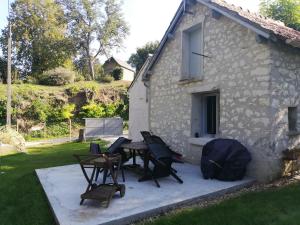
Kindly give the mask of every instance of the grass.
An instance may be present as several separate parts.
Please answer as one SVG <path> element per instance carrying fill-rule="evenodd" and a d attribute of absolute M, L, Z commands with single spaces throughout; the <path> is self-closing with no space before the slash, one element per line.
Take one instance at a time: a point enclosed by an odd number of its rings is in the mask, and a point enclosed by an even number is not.
<path fill-rule="evenodd" d="M 199 208 L 195 207 L 179 211 L 166 216 L 160 217 L 152 221 L 141 223 L 144 225 L 300 225 L 300 212 L 299 214 L 300 207 L 300 183 L 281 188 L 278 188 L 270 190 L 243 194 L 242 196 L 234 198 L 206 208 Z"/>
<path fill-rule="evenodd" d="M 29 149 L 28 154 L 21 154 L 7 155 L 2 157 L 5 174 L 0 176 L 0 225 L 43 225 L 54 224 L 55 222 L 40 184 L 35 174 L 34 169 L 65 165 L 74 163 L 75 161 L 71 154 L 77 153 L 81 154 L 87 152 L 88 144 L 82 143 L 70 143 Z M 243 195 L 206 208 L 193 207 L 175 211 L 165 216 L 159 217 L 153 220 L 139 223 L 145 225 L 300 225 L 300 215 L 300 184 L 295 184 L 280 188 L 275 188 L 270 190 L 243 194 Z M 99 143 L 103 146 L 105 142 Z"/>
<path fill-rule="evenodd" d="M 39 225 L 55 224 L 55 222 L 47 202 L 46 197 L 35 173 L 34 169 L 66 165 L 74 163 L 76 161 L 72 155 L 86 153 L 88 148 L 88 143 L 66 143 L 68 144 L 55 145 L 29 149 L 27 154 L 22 153 L 3 156 L 0 160 L 3 164 L 2 170 L 7 173 L 0 175 L 0 225 Z M 99 143 L 104 146 L 104 141 Z"/>

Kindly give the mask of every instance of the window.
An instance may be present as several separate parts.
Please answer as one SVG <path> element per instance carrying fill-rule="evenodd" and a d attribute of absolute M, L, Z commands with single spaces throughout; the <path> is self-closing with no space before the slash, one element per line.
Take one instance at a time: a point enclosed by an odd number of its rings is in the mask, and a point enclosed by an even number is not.
<path fill-rule="evenodd" d="M 217 109 L 216 104 L 217 100 L 217 96 L 215 95 L 211 96 L 207 96 L 205 97 L 206 105 L 205 103 L 206 119 L 205 123 L 206 125 L 206 133 L 209 134 L 216 134 L 216 126 L 217 116 L 216 118 Z"/>
<path fill-rule="evenodd" d="M 288 127 L 290 132 L 296 132 L 297 130 L 297 107 L 288 107 Z"/>
<path fill-rule="evenodd" d="M 203 55 L 202 48 L 203 45 L 202 40 L 203 40 L 202 33 L 202 28 L 201 24 L 194 26 L 184 31 L 182 37 L 182 52 L 183 56 L 182 61 L 182 68 L 183 78 L 186 79 L 198 79 L 202 77 L 202 70 L 203 60 L 202 53 Z"/>
<path fill-rule="evenodd" d="M 215 92 L 211 93 L 198 93 L 192 94 L 192 137 L 209 136 L 214 136 L 218 133 L 219 117 L 219 94 L 218 92 Z"/>

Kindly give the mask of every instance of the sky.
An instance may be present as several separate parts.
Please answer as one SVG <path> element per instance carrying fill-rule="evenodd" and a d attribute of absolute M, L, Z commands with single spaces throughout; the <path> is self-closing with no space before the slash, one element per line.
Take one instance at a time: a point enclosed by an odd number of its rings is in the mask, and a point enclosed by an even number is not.
<path fill-rule="evenodd" d="M 141 47 L 149 41 L 161 40 L 175 13 L 177 9 L 180 4 L 181 0 L 123 0 L 123 13 L 125 19 L 129 25 L 130 29 L 130 34 L 124 42 L 124 47 L 116 52 L 115 50 L 114 56 L 124 61 L 127 61 L 131 54 L 135 52 L 137 47 Z M 227 2 L 240 6 L 253 12 L 257 12 L 258 10 L 259 0 L 227 0 Z M 7 23 L 7 0 L 0 0 L 0 29 L 3 29 Z"/>

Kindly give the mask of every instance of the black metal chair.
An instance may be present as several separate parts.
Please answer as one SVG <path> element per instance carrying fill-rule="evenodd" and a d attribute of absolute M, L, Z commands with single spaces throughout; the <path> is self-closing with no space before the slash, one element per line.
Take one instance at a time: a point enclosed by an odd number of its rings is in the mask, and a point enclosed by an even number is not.
<path fill-rule="evenodd" d="M 149 155 L 149 159 L 152 163 L 154 165 L 153 169 L 149 169 L 151 179 L 153 179 L 158 187 L 160 187 L 159 182 L 158 184 L 157 178 L 165 177 L 170 176 L 174 177 L 179 183 L 183 183 L 183 181 L 176 175 L 177 171 L 176 170 L 172 168 L 172 162 L 176 162 L 173 158 L 173 153 L 172 152 L 167 145 L 163 143 L 156 140 L 152 136 L 149 132 L 141 132 L 141 133 L 144 138 L 144 140 L 148 147 Z"/>
<path fill-rule="evenodd" d="M 160 144 L 166 147 L 169 152 L 170 150 L 170 154 L 171 152 L 173 162 L 178 163 L 184 163 L 183 158 L 182 160 L 183 155 L 174 151 L 158 136 L 152 134 L 148 131 L 141 131 L 141 135 L 143 136 L 145 142 L 151 143 L 155 143 Z"/>
<path fill-rule="evenodd" d="M 108 147 L 106 154 L 109 155 L 120 154 L 121 156 L 121 168 L 120 168 L 122 175 L 123 182 L 125 182 L 125 179 L 124 168 L 123 164 L 129 160 L 132 156 L 127 154 L 121 146 L 123 144 L 131 142 L 131 140 L 123 137 L 119 137 L 115 142 L 110 145 L 110 147 Z"/>
<path fill-rule="evenodd" d="M 101 149 L 99 144 L 91 142 L 90 145 L 90 150 L 89 150 L 91 154 L 101 154 Z"/>

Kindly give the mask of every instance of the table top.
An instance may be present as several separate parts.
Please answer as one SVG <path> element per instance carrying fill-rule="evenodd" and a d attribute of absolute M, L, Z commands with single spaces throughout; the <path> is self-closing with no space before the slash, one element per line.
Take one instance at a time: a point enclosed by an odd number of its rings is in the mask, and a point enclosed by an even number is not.
<path fill-rule="evenodd" d="M 146 150 L 148 149 L 147 145 L 143 142 L 142 141 L 140 142 L 134 142 L 126 143 L 121 145 L 122 148 L 134 150 Z"/>
<path fill-rule="evenodd" d="M 88 165 L 103 166 L 107 164 L 107 163 L 111 163 L 115 164 L 119 162 L 121 160 L 121 156 L 104 157 L 100 156 L 93 156 L 90 158 L 84 159 L 80 161 L 80 164 L 84 165 Z"/>

